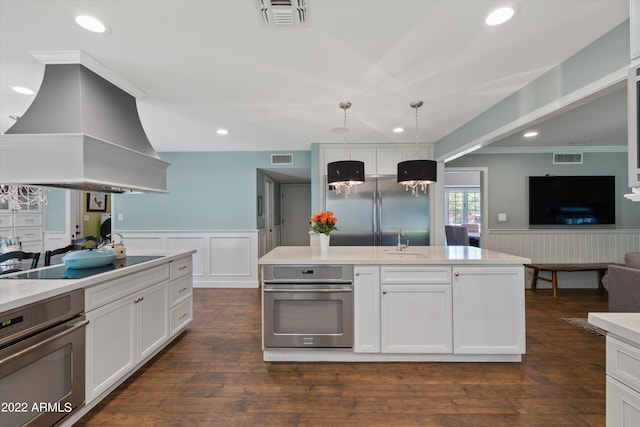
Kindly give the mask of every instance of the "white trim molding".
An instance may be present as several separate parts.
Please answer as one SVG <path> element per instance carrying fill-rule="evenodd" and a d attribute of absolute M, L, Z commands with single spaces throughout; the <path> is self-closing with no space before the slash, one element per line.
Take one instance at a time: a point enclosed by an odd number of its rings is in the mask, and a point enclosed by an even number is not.
<path fill-rule="evenodd" d="M 258 230 L 234 231 L 147 231 L 126 231 L 118 230 L 117 232 L 123 235 L 125 247 L 133 249 L 193 249 L 197 251 L 193 256 L 193 279 L 194 287 L 209 288 L 259 288 L 258 263 Z"/>

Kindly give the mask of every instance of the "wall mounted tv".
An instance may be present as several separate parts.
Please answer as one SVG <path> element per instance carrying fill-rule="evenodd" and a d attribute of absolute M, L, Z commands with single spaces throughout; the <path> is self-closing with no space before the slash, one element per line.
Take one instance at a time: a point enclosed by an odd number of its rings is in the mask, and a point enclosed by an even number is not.
<path fill-rule="evenodd" d="M 529 176 L 529 225 L 596 225 L 615 224 L 615 176 Z"/>

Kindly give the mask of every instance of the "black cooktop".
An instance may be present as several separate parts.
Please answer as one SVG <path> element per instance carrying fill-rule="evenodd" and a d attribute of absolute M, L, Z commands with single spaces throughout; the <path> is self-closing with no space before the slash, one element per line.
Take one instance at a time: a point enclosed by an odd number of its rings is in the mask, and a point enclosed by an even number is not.
<path fill-rule="evenodd" d="M 79 279 L 129 266 L 160 258 L 163 256 L 128 256 L 123 259 L 118 259 L 108 265 L 100 267 L 83 269 L 74 269 L 68 268 L 63 264 L 53 267 L 36 270 L 32 270 L 16 275 L 7 275 L 1 279 Z"/>

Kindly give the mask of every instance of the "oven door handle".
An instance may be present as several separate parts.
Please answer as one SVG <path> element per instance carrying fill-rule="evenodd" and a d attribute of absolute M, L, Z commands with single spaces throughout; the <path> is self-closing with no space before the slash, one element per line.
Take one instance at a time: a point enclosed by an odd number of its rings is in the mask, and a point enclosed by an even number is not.
<path fill-rule="evenodd" d="M 348 288 L 338 289 L 290 289 L 268 288 L 265 287 L 263 290 L 265 292 L 273 292 L 296 293 L 319 293 L 317 292 L 326 293 L 335 293 L 340 292 L 347 293 L 351 293 L 352 289 Z"/>
<path fill-rule="evenodd" d="M 67 328 L 60 332 L 54 335 L 44 339 L 31 346 L 21 350 L 16 353 L 4 358 L 5 359 L 0 360 L 0 365 L 7 364 L 14 360 L 18 359 L 23 356 L 31 352 L 36 350 L 40 347 L 45 345 L 51 342 L 75 331 L 86 326 L 89 322 L 89 320 L 85 320 L 70 324 L 66 324 Z"/>

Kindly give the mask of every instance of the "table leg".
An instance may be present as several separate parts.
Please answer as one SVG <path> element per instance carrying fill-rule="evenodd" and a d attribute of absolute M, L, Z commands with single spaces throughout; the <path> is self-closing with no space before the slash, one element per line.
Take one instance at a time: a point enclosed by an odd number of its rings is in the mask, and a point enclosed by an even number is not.
<path fill-rule="evenodd" d="M 603 284 L 602 282 L 604 275 L 606 271 L 605 269 L 601 269 L 599 270 L 598 271 L 598 280 L 599 290 L 602 291 L 604 290 Z"/>
<path fill-rule="evenodd" d="M 539 270 L 537 268 L 533 268 L 533 273 L 531 283 L 531 289 L 534 290 L 537 288 L 537 283 Z"/>
<path fill-rule="evenodd" d="M 553 297 L 556 298 L 558 297 L 558 293 L 557 276 L 557 271 L 553 270 L 555 271 L 552 271 L 552 281 Z"/>

